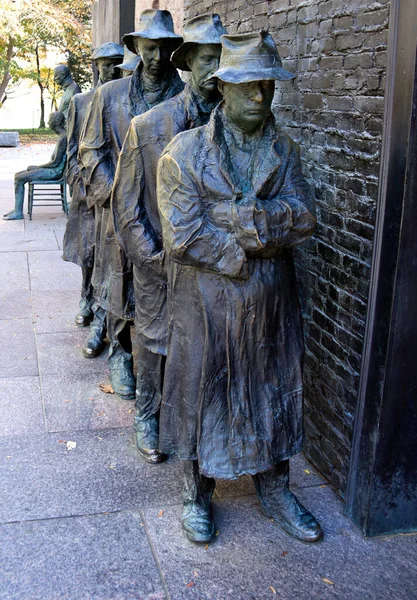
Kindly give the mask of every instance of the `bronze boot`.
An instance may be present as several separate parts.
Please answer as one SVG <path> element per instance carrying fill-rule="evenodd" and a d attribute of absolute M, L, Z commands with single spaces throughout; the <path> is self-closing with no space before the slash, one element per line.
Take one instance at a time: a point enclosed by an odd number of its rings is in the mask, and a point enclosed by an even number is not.
<path fill-rule="evenodd" d="M 299 502 L 297 498 L 289 489 L 289 461 L 287 460 L 279 463 L 269 470 L 253 476 L 253 479 L 258 496 L 261 503 L 261 507 L 266 516 L 273 519 L 285 532 L 299 540 L 306 542 L 316 542 L 322 538 L 323 532 L 320 525 L 313 515 Z"/>
<path fill-rule="evenodd" d="M 98 356 L 103 350 L 105 346 L 105 339 L 107 331 L 105 321 L 97 316 L 97 312 L 94 317 L 93 321 L 90 326 L 89 334 L 84 343 L 82 349 L 83 354 L 85 358 L 94 358 Z"/>
<path fill-rule="evenodd" d="M 198 461 L 183 461 L 185 478 L 183 492 L 183 496 L 184 500 L 182 518 L 182 528 L 187 538 L 194 543 L 209 543 L 215 536 L 215 524 L 211 514 L 211 500 L 215 485 L 215 480 L 207 477 L 200 473 L 198 465 Z"/>
<path fill-rule="evenodd" d="M 119 349 L 117 351 L 111 354 L 109 352 L 109 360 L 110 382 L 115 393 L 123 400 L 134 400 L 136 384 L 133 372 L 133 356 Z"/>
<path fill-rule="evenodd" d="M 142 418 L 137 414 L 135 418 L 135 424 L 136 444 L 138 452 L 143 460 L 149 463 L 156 464 L 162 462 L 166 459 L 166 455 L 159 452 L 159 415 L 153 415 L 148 418 Z"/>

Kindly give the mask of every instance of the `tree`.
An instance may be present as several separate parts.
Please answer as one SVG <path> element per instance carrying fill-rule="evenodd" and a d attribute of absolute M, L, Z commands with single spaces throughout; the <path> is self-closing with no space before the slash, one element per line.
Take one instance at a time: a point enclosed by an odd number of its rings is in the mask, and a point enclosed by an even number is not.
<path fill-rule="evenodd" d="M 37 84 L 40 90 L 41 120 L 40 127 L 44 126 L 44 113 L 45 99 L 44 94 L 47 89 L 53 91 L 52 101 L 56 103 L 57 91 L 54 86 L 51 71 L 45 67 L 44 62 L 48 49 L 54 49 L 66 55 L 69 67 L 80 85 L 85 85 L 90 82 L 90 72 L 89 57 L 91 46 L 91 11 L 93 0 L 0 0 L 0 109 L 7 96 L 7 89 L 10 83 L 26 77 Z"/>

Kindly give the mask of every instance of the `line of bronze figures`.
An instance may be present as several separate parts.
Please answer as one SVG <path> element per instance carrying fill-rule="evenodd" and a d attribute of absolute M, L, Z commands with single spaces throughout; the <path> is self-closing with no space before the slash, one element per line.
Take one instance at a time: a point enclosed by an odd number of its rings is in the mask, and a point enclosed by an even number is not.
<path fill-rule="evenodd" d="M 312 235 L 316 223 L 313 197 L 302 175 L 298 147 L 276 124 L 271 109 L 276 81 L 290 80 L 295 76 L 284 69 L 272 37 L 266 32 L 228 36 L 218 15 L 202 15 L 185 23 L 183 37 L 175 34 L 171 14 L 163 10 L 145 10 L 141 16 L 138 31 L 123 36 L 124 43 L 138 58 L 129 77 L 118 79 L 124 48 L 113 43 L 103 44 L 92 53 L 100 77 L 96 89 L 73 97 L 68 110 L 68 154 L 67 177 L 73 193 L 64 243 L 64 259 L 80 265 L 83 274 L 82 295 L 77 325 L 91 327 L 82 352 L 91 360 L 103 350 L 106 334 L 110 340 L 109 359 L 110 380 L 116 394 L 126 400 L 135 400 L 135 428 L 137 449 L 143 460 L 157 464 L 174 452 L 183 462 L 185 479 L 182 524 L 186 536 L 193 542 L 210 542 L 216 533 L 210 505 L 216 479 L 236 479 L 245 474 L 251 474 L 263 511 L 290 535 L 311 543 L 323 537 L 319 523 L 289 489 L 289 458 L 301 451 L 303 442 L 302 325 L 291 249 Z M 131 326 L 134 319 L 138 352 L 136 382 L 133 372 Z M 176 69 L 190 73 L 185 86 Z"/>

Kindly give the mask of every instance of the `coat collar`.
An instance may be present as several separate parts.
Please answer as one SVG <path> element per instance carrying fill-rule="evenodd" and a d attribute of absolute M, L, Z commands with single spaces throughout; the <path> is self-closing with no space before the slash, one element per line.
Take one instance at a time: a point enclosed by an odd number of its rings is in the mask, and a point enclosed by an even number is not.
<path fill-rule="evenodd" d="M 282 135 L 271 112 L 269 117 L 266 122 L 262 134 L 262 152 L 252 157 L 255 162 L 253 170 L 254 174 L 253 178 L 252 187 L 255 194 L 261 196 L 269 181 L 275 175 L 281 164 L 282 160 L 276 149 L 276 144 Z M 224 134 L 224 129 L 229 126 L 223 110 L 224 102 L 222 102 L 213 112 L 208 126 L 210 138 L 220 155 L 219 166 L 224 176 L 229 183 L 237 197 L 241 197 L 242 193 L 236 181 L 234 174 L 233 162 Z"/>
<path fill-rule="evenodd" d="M 142 114 L 151 108 L 145 100 L 144 95 L 143 64 L 144 63 L 140 62 L 133 73 L 129 80 L 128 100 L 130 113 L 132 117 Z M 183 90 L 184 84 L 179 75 L 176 69 L 172 66 L 166 77 L 161 82 L 160 95 L 157 104 L 176 95 Z"/>
<path fill-rule="evenodd" d="M 217 106 L 218 101 L 210 104 L 202 97 L 195 92 L 189 83 L 187 83 L 181 95 L 183 101 L 187 117 L 187 129 L 192 129 L 207 124 L 209 120 L 213 110 Z"/>

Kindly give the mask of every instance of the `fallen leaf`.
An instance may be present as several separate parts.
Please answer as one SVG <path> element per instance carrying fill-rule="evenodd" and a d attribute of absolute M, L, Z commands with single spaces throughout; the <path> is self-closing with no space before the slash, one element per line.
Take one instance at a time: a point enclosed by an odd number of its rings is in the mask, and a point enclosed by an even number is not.
<path fill-rule="evenodd" d="M 134 408 L 130 408 L 132 409 L 129 409 L 128 413 L 130 414 L 131 413 L 134 411 Z"/>
<path fill-rule="evenodd" d="M 310 474 L 311 473 L 308 469 L 304 469 L 304 471 L 306 474 Z"/>
<path fill-rule="evenodd" d="M 197 578 L 199 575 L 198 571 L 193 571 L 193 573 Z"/>
<path fill-rule="evenodd" d="M 220 532 L 218 529 L 215 534 L 216 537 L 218 537 L 220 533 Z"/>
<path fill-rule="evenodd" d="M 11 459 L 13 457 L 8 455 L 6 457 L 7 459 Z"/>
<path fill-rule="evenodd" d="M 158 514 L 158 517 L 162 517 L 164 513 L 164 510 L 160 510 Z"/>
<path fill-rule="evenodd" d="M 68 403 L 72 402 L 70 401 L 72 400 L 66 400 L 63 402 Z"/>
<path fill-rule="evenodd" d="M 105 415 L 105 411 L 102 411 L 96 415 L 99 417 L 100 417 L 104 415 Z"/>
<path fill-rule="evenodd" d="M 79 348 L 82 346 L 79 344 L 75 346 L 75 348 Z"/>
<path fill-rule="evenodd" d="M 68 442 L 66 441 L 61 439 L 57 441 L 59 442 L 58 443 L 66 444 Z"/>
<path fill-rule="evenodd" d="M 111 469 L 115 469 L 117 467 L 114 465 L 109 465 L 110 470 Z"/>
<path fill-rule="evenodd" d="M 104 392 L 104 393 L 113 394 L 114 394 L 114 390 L 111 384 L 100 383 L 99 386 L 100 390 Z"/>
<path fill-rule="evenodd" d="M 99 440 L 103 440 L 103 438 L 99 436 L 97 436 L 98 441 Z"/>
<path fill-rule="evenodd" d="M 287 555 L 288 553 L 288 551 L 283 551 L 282 554 L 283 557 Z"/>
<path fill-rule="evenodd" d="M 66 445 L 68 451 L 72 450 L 76 448 L 77 444 L 75 441 L 68 441 L 67 440 Z"/>
<path fill-rule="evenodd" d="M 194 586 L 195 584 L 194 582 L 190 582 L 185 586 L 188 588 L 190 588 Z"/>
<path fill-rule="evenodd" d="M 274 587 L 272 586 L 270 586 L 270 591 L 271 589 L 272 593 L 276 595 L 277 593 Z"/>
<path fill-rule="evenodd" d="M 326 488 L 327 486 L 327 484 L 323 484 L 323 485 L 318 486 L 321 488 Z"/>
<path fill-rule="evenodd" d="M 330 585 L 335 585 L 334 582 L 333 582 L 330 580 L 326 578 L 322 578 L 322 581 L 327 584 Z"/>
<path fill-rule="evenodd" d="M 207 544 L 204 546 L 204 550 L 207 551 L 209 547 L 209 544 Z"/>

